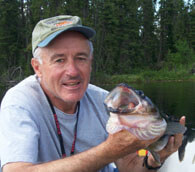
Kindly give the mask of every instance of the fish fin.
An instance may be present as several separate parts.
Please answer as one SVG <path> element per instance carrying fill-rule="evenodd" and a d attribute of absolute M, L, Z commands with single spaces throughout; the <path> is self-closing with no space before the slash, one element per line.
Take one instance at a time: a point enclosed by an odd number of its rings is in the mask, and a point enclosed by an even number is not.
<path fill-rule="evenodd" d="M 167 128 L 165 132 L 165 134 L 170 135 L 174 135 L 180 133 L 184 134 L 183 141 L 182 140 L 182 145 L 179 147 L 178 152 L 179 161 L 182 161 L 184 159 L 185 149 L 186 146 L 188 141 L 188 138 L 186 134 L 187 130 L 187 128 L 179 123 L 180 122 L 171 121 L 167 123 Z"/>
<path fill-rule="evenodd" d="M 190 128 L 188 127 L 184 134 L 182 142 L 182 145 L 179 147 L 178 152 L 179 159 L 181 162 L 184 158 L 185 153 L 185 149 L 188 143 L 193 141 L 195 137 L 195 134 L 193 128 Z"/>
<path fill-rule="evenodd" d="M 153 151 L 150 151 L 150 152 L 152 155 L 157 164 L 157 165 L 161 166 L 160 157 L 158 153 Z"/>
<path fill-rule="evenodd" d="M 187 128 L 179 123 L 180 122 L 168 122 L 167 124 L 167 128 L 164 134 L 169 135 L 174 135 L 180 133 L 184 133 L 185 132 Z"/>
<path fill-rule="evenodd" d="M 185 153 L 185 149 L 188 142 L 188 138 L 187 135 L 184 135 L 182 143 L 183 144 L 179 147 L 178 152 L 179 160 L 182 161 L 183 161 Z"/>

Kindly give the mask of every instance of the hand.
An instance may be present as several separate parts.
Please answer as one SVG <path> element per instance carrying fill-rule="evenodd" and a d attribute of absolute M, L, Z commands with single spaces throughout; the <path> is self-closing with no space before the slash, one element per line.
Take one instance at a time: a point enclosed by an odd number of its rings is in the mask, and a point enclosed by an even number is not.
<path fill-rule="evenodd" d="M 159 137 L 156 138 L 151 140 L 140 140 L 135 136 L 128 131 L 127 130 L 123 130 L 113 134 L 110 134 L 106 142 L 108 143 L 110 151 L 109 149 L 109 151 L 112 156 L 115 160 L 119 158 L 123 157 L 129 154 L 134 153 L 138 150 L 141 149 L 148 147 L 151 144 L 159 139 Z"/>
<path fill-rule="evenodd" d="M 182 144 L 183 134 L 179 133 L 181 134 L 175 134 L 175 135 L 170 137 L 168 143 L 165 147 L 164 149 L 159 152 L 161 162 L 164 162 L 172 153 L 176 152 L 181 145 Z M 155 162 L 154 157 L 153 159 L 152 155 L 149 155 L 148 160 L 148 164 L 153 167 L 157 167 L 158 166 Z M 184 116 L 180 118 L 180 124 L 184 126 L 185 126 L 185 116 Z"/>

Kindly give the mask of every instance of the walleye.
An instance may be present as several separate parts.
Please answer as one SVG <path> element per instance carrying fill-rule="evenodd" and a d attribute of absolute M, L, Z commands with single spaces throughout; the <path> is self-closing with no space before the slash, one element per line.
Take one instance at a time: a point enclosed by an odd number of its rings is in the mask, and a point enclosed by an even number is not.
<path fill-rule="evenodd" d="M 165 115 L 161 115 L 158 109 L 147 96 L 145 96 L 143 92 L 135 89 L 127 85 L 122 83 L 112 90 L 107 96 L 104 102 L 108 111 L 110 112 L 110 117 L 107 123 L 106 130 L 107 128 L 108 133 L 112 134 L 119 131 L 124 129 L 127 130 L 141 140 L 149 140 L 154 138 L 158 136 L 161 136 L 159 140 L 152 144 L 147 148 L 153 156 L 156 161 L 160 164 L 160 158 L 157 152 L 161 150 L 165 147 L 168 142 L 169 137 L 178 133 L 184 133 L 187 129 L 177 121 L 172 119 Z"/>

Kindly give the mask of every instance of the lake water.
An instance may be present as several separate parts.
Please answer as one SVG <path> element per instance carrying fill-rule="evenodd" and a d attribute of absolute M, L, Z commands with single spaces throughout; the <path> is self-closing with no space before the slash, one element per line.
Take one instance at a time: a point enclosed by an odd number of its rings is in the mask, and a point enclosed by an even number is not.
<path fill-rule="evenodd" d="M 195 128 L 195 82 L 189 82 L 161 82 L 138 84 L 133 84 L 127 83 L 137 89 L 144 91 L 145 95 L 149 97 L 157 106 L 162 112 L 179 117 L 185 115 L 186 117 L 187 126 L 191 128 Z M 171 172 L 175 171 L 180 172 L 195 172 L 195 140 L 193 141 L 187 145 L 185 153 L 184 161 L 183 162 L 179 162 L 177 152 L 175 153 L 167 160 L 163 166 L 159 171 L 162 172 Z M 114 85 L 102 85 L 101 87 L 106 88 L 104 89 L 110 90 L 116 86 Z M 0 94 L 0 99 L 4 93 L 1 89 Z"/>
<path fill-rule="evenodd" d="M 186 116 L 186 118 L 187 126 L 191 128 L 195 128 L 195 82 L 189 82 L 159 82 L 139 84 L 135 84 L 127 83 L 137 89 L 144 91 L 145 95 L 149 97 L 157 106 L 162 112 L 178 117 L 178 118 L 184 115 Z M 193 140 L 193 141 L 187 144 L 184 159 L 181 163 L 178 159 L 178 154 L 177 152 L 172 155 L 168 158 L 163 166 L 159 171 L 160 172 L 195 172 L 195 140 Z M 112 85 L 103 85 L 102 87 L 108 90 L 110 90 L 116 86 Z M 192 137 L 194 137 L 195 131 L 193 133 Z"/>

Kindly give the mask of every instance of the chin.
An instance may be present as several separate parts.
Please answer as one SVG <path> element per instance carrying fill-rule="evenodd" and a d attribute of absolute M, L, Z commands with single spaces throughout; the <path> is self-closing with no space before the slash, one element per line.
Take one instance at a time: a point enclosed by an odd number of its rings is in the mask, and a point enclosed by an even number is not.
<path fill-rule="evenodd" d="M 69 96 L 66 95 L 63 97 L 60 98 L 65 102 L 71 102 L 69 103 L 73 102 L 77 102 L 81 100 L 80 99 L 84 96 L 82 95 L 79 96 L 78 94 L 74 96 L 73 95 Z"/>

